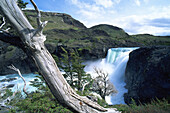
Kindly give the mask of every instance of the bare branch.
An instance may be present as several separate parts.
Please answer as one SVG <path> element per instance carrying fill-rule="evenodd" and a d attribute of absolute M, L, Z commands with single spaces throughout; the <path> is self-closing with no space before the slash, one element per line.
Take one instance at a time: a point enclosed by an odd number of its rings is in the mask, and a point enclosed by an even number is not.
<path fill-rule="evenodd" d="M 37 22 L 38 28 L 36 32 L 35 31 L 35 35 L 39 34 L 37 35 L 42 35 L 43 28 L 45 27 L 48 22 L 49 21 L 41 22 L 41 14 L 37 6 L 33 0 L 30 0 L 30 1 L 33 5 L 37 13 Z"/>
<path fill-rule="evenodd" d="M 87 85 L 91 82 L 85 82 L 87 83 L 83 84 L 82 93 L 82 95 L 84 90 L 86 86 Z"/>
<path fill-rule="evenodd" d="M 40 26 L 42 22 L 41 21 L 41 14 L 37 6 L 33 0 L 30 0 L 30 1 L 34 7 L 37 13 L 37 22 L 38 26 Z"/>
<path fill-rule="evenodd" d="M 19 76 L 21 77 L 24 82 L 24 86 L 23 91 L 27 96 L 28 94 L 26 90 L 26 82 L 21 73 L 19 69 L 17 68 L 12 64 L 11 66 L 8 66 L 8 68 L 18 72 Z"/>
<path fill-rule="evenodd" d="M 9 33 L 9 30 L 12 28 L 8 28 L 3 31 Z"/>
<path fill-rule="evenodd" d="M 7 30 L 2 29 L 2 27 L 6 24 L 5 17 L 2 17 L 2 24 L 0 26 L 0 30 L 1 28 L 0 32 L 0 33 L 7 32 L 8 34 L 8 31 L 10 28 L 5 29 Z"/>
<path fill-rule="evenodd" d="M 6 24 L 5 19 L 5 17 L 2 18 L 3 23 L 0 25 L 0 29 Z"/>

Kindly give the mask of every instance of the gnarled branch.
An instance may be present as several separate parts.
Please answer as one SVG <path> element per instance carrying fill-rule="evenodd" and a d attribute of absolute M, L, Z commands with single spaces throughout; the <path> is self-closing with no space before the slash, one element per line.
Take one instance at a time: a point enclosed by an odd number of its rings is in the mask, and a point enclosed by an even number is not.
<path fill-rule="evenodd" d="M 33 5 L 37 13 L 37 23 L 38 27 L 34 35 L 40 35 L 41 37 L 43 29 L 46 25 L 48 22 L 49 21 L 41 22 L 41 14 L 37 6 L 33 0 L 30 0 L 30 1 Z"/>
<path fill-rule="evenodd" d="M 0 26 L 0 30 L 1 28 L 0 32 L 0 33 L 5 32 L 7 32 L 7 34 L 10 28 L 5 29 L 7 30 L 2 29 L 2 27 L 6 24 L 5 17 L 2 17 L 2 21 L 3 21 L 1 25 Z"/>
<path fill-rule="evenodd" d="M 2 17 L 2 19 L 3 23 L 0 25 L 0 29 L 6 24 L 5 19 L 5 17 Z"/>
<path fill-rule="evenodd" d="M 8 66 L 8 68 L 18 72 L 19 76 L 21 77 L 24 82 L 24 86 L 23 91 L 27 96 L 28 94 L 26 90 L 26 82 L 21 73 L 20 70 L 13 65 L 10 66 Z"/>

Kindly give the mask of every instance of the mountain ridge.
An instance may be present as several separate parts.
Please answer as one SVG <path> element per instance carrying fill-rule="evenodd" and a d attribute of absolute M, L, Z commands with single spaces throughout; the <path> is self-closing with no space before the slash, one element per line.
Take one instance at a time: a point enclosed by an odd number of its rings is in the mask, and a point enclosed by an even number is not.
<path fill-rule="evenodd" d="M 106 56 L 107 51 L 109 48 L 122 47 L 141 47 L 145 46 L 166 45 L 170 45 L 170 36 L 164 36 L 142 35 L 130 35 L 127 33 L 121 28 L 115 26 L 104 24 L 97 25 L 90 28 L 87 28 L 84 24 L 73 18 L 70 15 L 61 13 L 42 12 L 41 11 L 42 21 L 48 21 L 48 23 L 44 30 L 44 35 L 45 33 L 47 39 L 45 42 L 45 44 L 50 53 L 60 56 L 62 51 L 61 47 L 64 47 L 68 52 L 72 49 L 74 49 L 78 50 L 79 54 L 86 60 L 90 60 L 94 59 L 103 58 Z M 13 59 L 16 55 L 18 50 L 13 46 L 0 41 L 0 62 L 4 62 L 3 65 L 0 65 L 0 74 L 8 74 L 9 70 L 9 69 L 6 68 L 8 63 L 13 64 L 18 64 L 19 61 L 23 62 L 21 66 L 17 65 L 18 68 L 23 68 L 23 65 L 28 65 L 27 57 L 21 53 L 22 57 L 15 57 L 17 59 Z M 35 29 L 37 27 L 36 18 L 36 12 L 32 10 L 24 10 L 24 12 L 29 21 Z M 31 70 L 35 68 L 31 66 L 30 65 L 30 69 L 23 69 L 23 72 L 30 73 L 26 70 Z M 13 61 L 18 61 L 17 63 Z"/>

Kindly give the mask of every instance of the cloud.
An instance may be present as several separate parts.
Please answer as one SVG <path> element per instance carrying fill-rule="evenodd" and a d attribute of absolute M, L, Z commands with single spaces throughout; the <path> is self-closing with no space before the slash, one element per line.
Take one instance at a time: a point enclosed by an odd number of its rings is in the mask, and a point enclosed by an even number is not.
<path fill-rule="evenodd" d="M 97 5 L 100 5 L 106 8 L 112 7 L 113 5 L 113 1 L 111 0 L 94 0 Z"/>
<path fill-rule="evenodd" d="M 148 24 L 152 26 L 159 27 L 166 27 L 170 28 L 170 18 L 158 18 L 148 21 Z"/>
<path fill-rule="evenodd" d="M 114 0 L 114 3 L 119 4 L 121 1 L 122 0 Z"/>
<path fill-rule="evenodd" d="M 140 6 L 141 2 L 140 4 L 140 0 L 134 0 L 135 4 L 138 6 Z"/>
<path fill-rule="evenodd" d="M 170 18 L 156 18 L 156 17 L 153 19 L 149 19 L 147 18 L 152 18 L 147 15 L 143 16 L 143 15 L 138 16 L 134 15 L 133 16 L 129 16 L 119 19 L 115 20 L 115 25 L 116 25 L 122 28 L 127 32 L 130 34 L 142 34 L 147 33 L 155 35 L 170 35 Z"/>
<path fill-rule="evenodd" d="M 85 2 L 78 0 L 71 0 L 71 4 L 75 5 L 78 9 L 76 13 L 80 16 L 80 20 L 81 19 L 85 20 L 84 19 L 88 20 L 97 19 L 100 17 L 102 17 L 102 16 L 105 12 L 104 8 L 101 6 L 93 3 Z"/>
<path fill-rule="evenodd" d="M 31 4 L 27 4 L 26 9 L 34 9 L 33 5 Z"/>
<path fill-rule="evenodd" d="M 77 5 L 79 4 L 78 0 L 70 0 L 72 4 Z"/>
<path fill-rule="evenodd" d="M 129 14 L 122 13 L 120 14 L 119 10 L 116 10 L 116 8 L 120 9 L 119 4 L 121 2 L 128 3 L 120 0 L 112 0 L 110 6 L 105 4 L 105 5 L 101 3 L 105 1 L 105 0 L 97 0 L 93 0 L 97 2 L 92 2 L 76 0 L 69 0 L 72 2 L 70 3 L 74 5 L 79 9 L 77 10 L 78 20 L 79 20 L 84 23 L 87 27 L 89 27 L 100 24 L 107 24 L 117 26 L 124 29 L 124 30 L 130 34 L 140 34 L 147 33 L 155 35 L 165 35 L 169 34 L 170 36 L 170 11 L 169 13 L 170 6 L 160 6 L 158 7 L 153 5 L 152 7 L 147 7 L 149 8 L 142 9 L 143 13 L 138 13 L 134 8 L 134 12 L 133 12 Z M 135 4 L 139 6 L 141 5 L 141 1 L 139 0 L 135 0 Z M 130 7 L 134 7 L 133 4 L 129 3 L 129 6 L 128 9 Z M 144 2 L 148 2 L 150 0 L 143 0 Z M 123 6 L 124 9 L 122 10 L 127 10 L 126 7 Z M 106 0 L 108 3 L 109 3 L 109 0 Z"/>
<path fill-rule="evenodd" d="M 142 0 L 145 2 L 143 3 L 148 3 L 150 1 L 148 0 Z"/>

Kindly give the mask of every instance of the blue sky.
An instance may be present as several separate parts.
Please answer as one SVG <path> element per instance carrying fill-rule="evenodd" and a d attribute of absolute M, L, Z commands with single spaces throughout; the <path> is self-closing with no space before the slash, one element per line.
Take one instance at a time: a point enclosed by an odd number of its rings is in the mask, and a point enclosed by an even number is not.
<path fill-rule="evenodd" d="M 66 13 L 70 15 L 84 24 L 85 26 L 90 27 L 100 24 L 107 24 L 117 26 L 124 29 L 127 33 L 132 34 L 141 34 L 146 33 L 156 35 L 170 35 L 170 0 L 34 0 L 39 8 L 40 10 L 47 11 L 57 12 L 62 13 Z M 31 4 L 30 4 L 26 7 L 30 8 L 33 8 Z M 29 0 L 24 0 L 25 2 L 29 2 Z"/>

